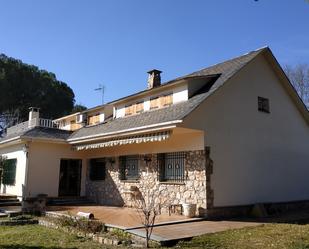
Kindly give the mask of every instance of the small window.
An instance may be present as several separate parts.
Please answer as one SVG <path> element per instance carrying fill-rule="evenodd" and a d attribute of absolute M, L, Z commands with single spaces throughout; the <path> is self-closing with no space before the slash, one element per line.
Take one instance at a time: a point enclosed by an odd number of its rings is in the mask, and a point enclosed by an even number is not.
<path fill-rule="evenodd" d="M 94 181 L 105 180 L 106 170 L 106 164 L 105 159 L 91 159 L 90 162 L 90 168 L 89 177 L 91 181 Z"/>
<path fill-rule="evenodd" d="M 125 106 L 125 116 L 128 116 L 134 114 L 134 105 L 130 104 L 132 105 L 129 105 Z"/>
<path fill-rule="evenodd" d="M 4 185 L 8 185 L 12 186 L 15 185 L 16 177 L 16 171 L 17 159 L 8 159 L 4 161 L 3 171 L 2 174 L 2 184 Z"/>
<path fill-rule="evenodd" d="M 136 155 L 132 156 L 121 156 L 119 159 L 119 171 L 120 169 L 119 176 L 120 180 L 136 180 L 139 178 L 138 161 L 138 156 Z"/>
<path fill-rule="evenodd" d="M 185 165 L 185 152 L 176 152 L 172 153 L 166 153 L 158 154 L 158 165 L 159 181 L 184 181 L 185 177 L 184 171 Z"/>
<path fill-rule="evenodd" d="M 154 109 L 159 108 L 159 97 L 154 97 L 156 98 L 151 98 L 150 101 L 150 109 Z"/>
<path fill-rule="evenodd" d="M 89 116 L 88 119 L 88 125 L 95 125 L 100 123 L 100 118 L 98 113 L 97 115 Z"/>
<path fill-rule="evenodd" d="M 136 108 L 136 113 L 142 113 L 144 110 L 144 102 L 142 101 L 137 103 L 136 102 L 136 107 L 135 110 Z"/>
<path fill-rule="evenodd" d="M 258 110 L 262 112 L 269 113 L 270 113 L 270 110 L 269 99 L 261 97 L 258 97 Z"/>
<path fill-rule="evenodd" d="M 172 94 L 168 94 L 161 97 L 161 106 L 168 106 L 172 104 Z"/>

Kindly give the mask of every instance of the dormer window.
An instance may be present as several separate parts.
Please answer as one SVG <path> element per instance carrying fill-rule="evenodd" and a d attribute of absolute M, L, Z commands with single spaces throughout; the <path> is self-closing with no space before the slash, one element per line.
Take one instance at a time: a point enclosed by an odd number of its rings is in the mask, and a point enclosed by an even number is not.
<path fill-rule="evenodd" d="M 142 113 L 144 110 L 144 103 L 145 102 L 141 101 L 137 103 L 136 102 L 136 107 L 135 110 L 136 108 L 136 113 Z"/>
<path fill-rule="evenodd" d="M 128 116 L 133 114 L 134 112 L 134 105 L 130 104 L 132 105 L 129 105 L 125 106 L 125 116 Z"/>
<path fill-rule="evenodd" d="M 161 105 L 162 107 L 171 105 L 173 101 L 172 94 L 166 94 L 168 95 L 163 95 L 161 98 Z"/>
<path fill-rule="evenodd" d="M 88 119 L 88 125 L 95 125 L 100 123 L 100 116 L 98 113 L 97 115 L 89 116 Z"/>
<path fill-rule="evenodd" d="M 150 107 L 151 111 L 153 109 L 159 108 L 159 97 L 154 97 L 156 98 L 151 98 L 150 101 Z"/>

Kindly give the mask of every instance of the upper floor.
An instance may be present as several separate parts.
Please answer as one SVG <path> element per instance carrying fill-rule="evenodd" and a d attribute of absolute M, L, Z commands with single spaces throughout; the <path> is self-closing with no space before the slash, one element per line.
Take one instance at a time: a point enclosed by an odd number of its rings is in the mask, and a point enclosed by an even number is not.
<path fill-rule="evenodd" d="M 157 70 L 152 70 L 148 72 L 148 86 L 146 90 L 134 94 L 111 102 L 100 106 L 85 110 L 85 111 L 76 113 L 54 120 L 53 121 L 59 129 L 75 131 L 85 126 L 91 126 L 101 124 L 110 120 L 115 119 L 124 118 L 129 116 L 138 115 L 142 113 L 163 108 L 183 102 L 187 101 L 198 92 L 206 88 L 209 89 L 219 75 L 212 75 L 209 77 L 185 77 L 170 81 L 164 84 L 161 84 L 161 71 Z"/>

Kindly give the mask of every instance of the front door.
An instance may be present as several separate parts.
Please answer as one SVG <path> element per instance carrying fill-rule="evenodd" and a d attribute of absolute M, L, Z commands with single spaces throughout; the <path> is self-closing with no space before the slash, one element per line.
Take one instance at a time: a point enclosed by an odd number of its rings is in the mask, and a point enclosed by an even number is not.
<path fill-rule="evenodd" d="M 59 196 L 80 196 L 81 176 L 82 160 L 76 159 L 61 159 L 60 166 L 59 187 Z"/>

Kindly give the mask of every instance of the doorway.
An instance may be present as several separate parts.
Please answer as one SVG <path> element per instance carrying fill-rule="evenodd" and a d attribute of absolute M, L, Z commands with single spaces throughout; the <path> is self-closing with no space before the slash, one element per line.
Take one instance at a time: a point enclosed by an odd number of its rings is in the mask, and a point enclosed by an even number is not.
<path fill-rule="evenodd" d="M 82 160 L 78 159 L 61 159 L 60 164 L 59 186 L 59 197 L 64 196 L 68 196 L 75 197 L 80 196 L 81 180 L 81 178 Z"/>

